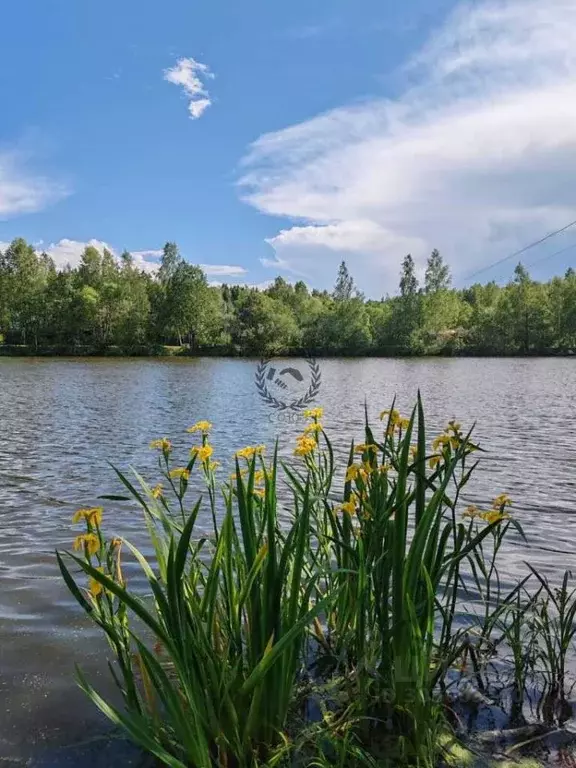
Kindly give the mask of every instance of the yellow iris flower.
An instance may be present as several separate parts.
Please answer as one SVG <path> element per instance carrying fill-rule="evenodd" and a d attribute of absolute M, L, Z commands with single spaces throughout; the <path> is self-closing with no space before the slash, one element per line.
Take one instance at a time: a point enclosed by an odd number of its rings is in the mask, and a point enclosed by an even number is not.
<path fill-rule="evenodd" d="M 165 453 L 169 453 L 172 449 L 172 445 L 170 441 L 166 438 L 160 438 L 162 439 L 153 440 L 150 444 L 150 449 L 158 449 Z"/>
<path fill-rule="evenodd" d="M 247 446 L 239 450 L 235 454 L 235 456 L 241 458 L 249 459 L 256 455 L 260 456 L 264 453 L 265 449 L 265 445 L 258 445 L 254 446 Z"/>
<path fill-rule="evenodd" d="M 314 438 L 307 435 L 302 435 L 296 438 L 297 446 L 294 451 L 294 455 L 299 456 L 305 456 L 310 454 L 316 449 L 317 445 L 316 441 Z"/>
<path fill-rule="evenodd" d="M 94 578 L 89 576 L 88 587 L 89 591 L 92 596 L 96 598 L 102 594 L 104 590 L 104 588 L 101 583 Z M 97 569 L 98 571 L 103 573 L 104 569 L 100 565 Z"/>
<path fill-rule="evenodd" d="M 190 453 L 192 456 L 196 456 L 203 462 L 207 461 L 213 454 L 213 447 L 207 443 L 201 446 L 195 446 L 191 449 Z"/>
<path fill-rule="evenodd" d="M 429 465 L 431 469 L 435 469 L 438 466 L 442 459 L 442 456 L 438 454 L 434 454 L 436 455 L 432 455 L 429 459 Z"/>
<path fill-rule="evenodd" d="M 93 508 L 86 508 L 77 510 L 74 514 L 72 519 L 72 523 L 75 524 L 84 519 L 88 522 L 96 526 L 100 526 L 101 524 L 104 511 L 102 507 L 97 507 Z"/>
<path fill-rule="evenodd" d="M 94 555 L 100 550 L 100 541 L 98 536 L 92 532 L 87 534 L 82 534 L 76 537 L 73 544 L 74 551 L 84 550 L 89 555 Z"/>
<path fill-rule="evenodd" d="M 353 450 L 357 453 L 372 452 L 376 453 L 379 449 L 377 445 L 373 444 L 358 444 Z"/>
<path fill-rule="evenodd" d="M 512 505 L 512 501 L 508 494 L 503 493 L 496 497 L 493 501 L 493 506 L 496 510 L 501 507 L 508 506 Z"/>
<path fill-rule="evenodd" d="M 360 473 L 360 467 L 356 465 L 352 464 L 347 469 L 345 477 L 345 482 L 352 482 L 356 480 Z"/>
<path fill-rule="evenodd" d="M 181 479 L 186 481 L 189 479 L 190 473 L 187 468 L 182 467 L 180 468 L 175 468 L 169 472 L 169 477 L 172 479 Z"/>
<path fill-rule="evenodd" d="M 212 427 L 212 425 L 208 420 L 204 420 L 198 422 L 186 430 L 189 433 L 201 432 L 203 434 L 208 434 Z"/>
<path fill-rule="evenodd" d="M 443 448 L 450 444 L 450 438 L 447 434 L 442 434 L 435 438 L 432 442 L 432 447 L 434 451 L 438 451 L 439 448 Z"/>
<path fill-rule="evenodd" d="M 339 506 L 338 510 L 350 515 L 354 515 L 356 512 L 356 506 L 353 500 L 348 501 L 343 503 Z"/>
<path fill-rule="evenodd" d="M 491 524 L 504 520 L 509 519 L 510 516 L 497 510 L 490 510 L 492 511 L 485 512 L 481 514 L 482 519 Z"/>

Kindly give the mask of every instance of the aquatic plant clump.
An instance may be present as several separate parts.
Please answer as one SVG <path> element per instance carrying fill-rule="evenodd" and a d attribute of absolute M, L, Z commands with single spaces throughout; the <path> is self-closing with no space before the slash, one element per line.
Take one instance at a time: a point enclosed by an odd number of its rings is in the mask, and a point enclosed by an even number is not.
<path fill-rule="evenodd" d="M 200 421 L 187 431 L 200 437 L 183 466 L 175 465 L 171 441 L 163 437 L 150 444 L 158 453 L 161 479 L 152 485 L 135 472 L 133 478 L 115 470 L 128 495 L 141 510 L 155 556 L 150 562 L 130 542 L 106 536 L 106 514 L 100 507 L 77 512 L 73 521 L 81 526 L 72 553 L 57 554 L 62 575 L 75 598 L 106 635 L 115 659 L 109 666 L 124 699 L 123 709 L 106 702 L 78 669 L 79 685 L 107 717 L 161 763 L 175 768 L 248 767 L 284 765 L 434 765 L 450 755 L 450 690 L 471 657 L 477 678 L 491 637 L 509 626 L 519 591 L 503 599 L 491 586 L 502 541 L 511 526 L 521 533 L 507 494 L 499 494 L 481 511 L 461 499 L 476 464 L 468 465 L 480 449 L 455 420 L 439 435 L 428 439 L 421 400 L 408 418 L 393 409 L 383 412 L 377 430 L 366 423 L 363 442 L 351 444 L 347 466 L 337 467 L 320 408 L 311 409 L 290 461 L 281 461 L 277 451 L 258 444 L 238 450 L 227 482 L 219 483 L 209 421 Z M 465 570 L 478 580 L 483 608 L 474 626 L 478 641 L 453 620 Z M 149 595 L 136 594 L 124 580 L 122 551 L 129 553 L 146 576 Z M 290 498 L 290 518 L 278 518 L 279 483 Z M 213 524 L 210 536 L 198 532 L 198 518 L 207 508 Z M 558 651 L 550 674 L 559 685 L 564 656 Z M 195 499 L 189 485 L 197 474 L 207 492 Z"/>

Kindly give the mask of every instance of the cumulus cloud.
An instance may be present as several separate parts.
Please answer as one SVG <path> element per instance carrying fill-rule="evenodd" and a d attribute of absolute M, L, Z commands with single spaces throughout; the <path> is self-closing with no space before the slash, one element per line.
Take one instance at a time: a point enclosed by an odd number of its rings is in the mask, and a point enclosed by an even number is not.
<path fill-rule="evenodd" d="M 45 251 L 54 261 L 57 268 L 61 269 L 67 266 L 76 267 L 80 262 L 81 256 L 86 247 L 92 246 L 102 253 L 105 248 L 118 259 L 121 252 L 103 240 L 93 239 L 86 241 L 79 241 L 65 238 L 44 248 L 40 242 L 36 247 L 38 251 Z M 158 269 L 163 250 L 159 249 L 147 249 L 149 250 L 131 251 L 135 266 L 139 269 L 154 274 Z M 201 264 L 199 265 L 208 277 L 229 276 L 237 276 L 246 274 L 247 270 L 239 265 L 211 264 Z M 0 242 L 0 251 L 4 250 L 9 244 Z"/>
<path fill-rule="evenodd" d="M 81 254 L 87 246 L 92 246 L 96 248 L 101 252 L 105 248 L 112 251 L 111 247 L 105 242 L 94 239 L 84 242 L 64 238 L 57 242 L 37 249 L 48 254 L 53 260 L 57 268 L 61 269 L 69 265 L 73 267 L 79 265 Z"/>
<path fill-rule="evenodd" d="M 65 238 L 46 247 L 38 247 L 39 251 L 44 251 L 53 259 L 57 269 L 62 269 L 67 266 L 76 267 L 80 262 L 81 256 L 86 247 L 92 246 L 102 253 L 105 248 L 118 258 L 119 252 L 106 242 L 96 239 L 91 239 L 87 241 L 78 241 Z M 163 251 L 147 250 L 149 251 L 136 251 L 132 253 L 135 265 L 139 269 L 153 274 L 158 268 L 157 260 Z"/>
<path fill-rule="evenodd" d="M 150 250 L 132 251 L 130 252 L 135 259 L 139 259 L 156 261 L 160 259 L 163 253 L 162 249 L 148 249 Z"/>
<path fill-rule="evenodd" d="M 262 260 L 268 266 L 302 275 L 318 286 L 332 283 L 339 259 L 346 257 L 362 288 L 374 296 L 396 287 L 400 260 L 409 251 L 421 265 L 432 248 L 438 247 L 450 261 L 455 277 L 463 282 L 468 274 L 575 218 L 576 192 L 573 181 L 576 164 L 576 4 L 571 0 L 493 0 L 459 7 L 404 68 L 412 84 L 395 100 L 379 98 L 344 106 L 255 140 L 243 162 L 242 192 L 244 199 L 264 213 L 293 219 L 293 224 L 268 239 L 276 258 Z"/>
<path fill-rule="evenodd" d="M 173 84 L 181 86 L 188 100 L 188 108 L 191 119 L 198 119 L 212 103 L 207 89 L 205 85 L 205 81 L 214 77 L 208 66 L 191 58 L 180 58 L 175 66 L 164 71 L 164 79 Z"/>
<path fill-rule="evenodd" d="M 130 251 L 136 267 L 141 270 L 153 274 L 159 269 L 159 262 L 163 252 L 158 249 L 148 249 L 150 250 L 134 251 Z"/>
<path fill-rule="evenodd" d="M 7 219 L 13 216 L 38 211 L 62 198 L 68 194 L 68 190 L 62 185 L 49 179 L 28 171 L 25 166 L 25 159 L 22 153 L 11 151 L 0 152 L 0 219 Z"/>

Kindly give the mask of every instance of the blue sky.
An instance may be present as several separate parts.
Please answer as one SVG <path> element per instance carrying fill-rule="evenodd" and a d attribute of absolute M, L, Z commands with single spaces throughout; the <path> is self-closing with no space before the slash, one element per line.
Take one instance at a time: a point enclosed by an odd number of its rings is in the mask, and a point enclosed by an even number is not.
<path fill-rule="evenodd" d="M 165 240 L 176 240 L 187 259 L 207 266 L 210 279 L 262 284 L 278 273 L 322 288 L 332 285 L 339 260 L 345 257 L 360 286 L 371 296 L 395 291 L 400 260 L 410 250 L 421 268 L 430 249 L 437 246 L 451 264 L 457 284 L 506 253 L 576 218 L 576 4 L 571 0 L 496 0 L 463 4 L 445 0 L 290 2 L 214 0 L 210 2 L 133 0 L 23 0 L 5 5 L 2 21 L 9 31 L 0 47 L 0 243 L 21 235 L 49 250 L 59 264 L 76 260 L 85 242 L 107 243 L 117 254 L 124 248 L 140 253 L 141 263 L 152 263 Z M 564 269 L 576 259 L 576 249 L 549 256 L 576 241 L 576 227 L 526 257 L 539 278 Z M 510 276 L 512 262 L 478 276 L 503 280 Z M 205 98 L 194 120 L 188 106 Z"/>

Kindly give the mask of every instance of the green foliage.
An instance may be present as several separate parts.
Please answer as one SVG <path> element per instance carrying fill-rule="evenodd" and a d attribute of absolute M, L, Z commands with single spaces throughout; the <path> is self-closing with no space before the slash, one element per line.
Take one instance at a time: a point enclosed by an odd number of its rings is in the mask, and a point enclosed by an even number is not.
<path fill-rule="evenodd" d="M 116 662 L 110 666 L 125 702 L 122 710 L 105 701 L 79 671 L 78 684 L 102 712 L 163 764 L 179 768 L 285 766 L 436 766 L 448 728 L 439 694 L 454 661 L 467 645 L 462 633 L 451 628 L 463 565 L 473 561 L 484 574 L 494 562 L 483 550 L 488 543 L 496 554 L 509 525 L 508 496 L 498 496 L 487 513 L 468 510 L 469 522 L 461 518 L 459 497 L 473 470 L 466 461 L 478 448 L 454 421 L 430 444 L 420 399 L 408 419 L 393 410 L 382 413 L 383 431 L 366 424 L 364 442 L 351 448 L 344 479 L 334 462 L 334 450 L 321 424 L 322 408 L 306 412 L 310 421 L 295 448 L 296 462 L 265 461 L 263 445 L 237 451 L 232 478 L 218 490 L 209 422 L 200 422 L 189 430 L 203 435 L 186 466 L 173 467 L 171 442 L 155 440 L 163 486 L 152 487 L 135 472 L 133 479 L 116 470 L 121 482 L 141 511 L 155 555 L 149 562 L 132 544 L 104 536 L 102 508 L 80 510 L 73 518 L 85 527 L 74 543 L 77 554 L 57 555 L 62 576 L 80 605 L 107 636 Z M 124 544 L 146 577 L 148 597 L 137 593 L 124 581 L 121 549 Z M 196 530 L 205 502 L 212 519 L 212 535 Z M 322 719 L 312 724 L 300 713 L 311 700 L 320 708 Z M 190 500 L 193 472 L 206 484 L 206 496 Z M 573 619 L 571 606 L 565 612 L 566 627 Z M 288 490 L 288 497 L 279 498 L 279 486 Z M 482 595 L 488 609 L 492 597 Z"/>
<path fill-rule="evenodd" d="M 299 336 L 299 329 L 294 315 L 286 304 L 277 298 L 271 298 L 268 294 L 250 290 L 244 290 L 239 298 L 231 330 L 232 343 L 240 350 L 249 354 L 266 356 L 276 354 L 293 346 L 298 346 Z"/>
<path fill-rule="evenodd" d="M 369 314 L 365 305 L 359 297 L 347 299 L 341 299 L 333 303 L 328 312 L 323 314 L 317 328 L 317 346 L 322 349 L 352 353 L 362 353 L 370 349 L 372 340 L 372 333 Z"/>
<path fill-rule="evenodd" d="M 434 249 L 429 257 L 425 274 L 425 293 L 434 293 L 447 290 L 450 286 L 451 280 L 449 268 L 444 262 L 442 257 L 437 249 Z"/>
<path fill-rule="evenodd" d="M 333 293 L 333 297 L 336 302 L 344 301 L 348 301 L 354 297 L 355 293 L 354 280 L 350 274 L 345 261 L 342 261 L 339 268 L 338 274 Z"/>
<path fill-rule="evenodd" d="M 459 290 L 451 288 L 451 272 L 436 249 L 428 259 L 423 288 L 419 287 L 414 260 L 409 254 L 403 259 L 397 295 L 377 301 L 363 299 L 345 262 L 341 262 L 333 292 L 309 290 L 301 280 L 293 284 L 279 276 L 264 290 L 235 285 L 210 286 L 202 268 L 183 259 L 175 242 L 165 244 L 157 273 L 152 275 L 139 269 L 129 252 L 116 259 L 109 251 L 87 246 L 76 269 L 57 270 L 51 259 L 18 238 L 0 256 L 0 331 L 7 343 L 67 351 L 83 348 L 97 352 L 112 347 L 125 351 L 171 344 L 196 352 L 215 350 L 236 354 L 259 355 L 298 353 L 417 355 L 422 354 L 528 354 L 566 352 L 576 350 L 576 273 L 572 270 L 546 283 L 535 282 L 521 264 L 516 268 L 514 279 L 504 287 L 491 283 Z"/>
<path fill-rule="evenodd" d="M 419 292 L 418 282 L 415 272 L 415 266 L 411 255 L 407 255 L 403 260 L 399 287 L 400 291 L 400 296 L 393 300 L 393 309 L 391 323 L 392 337 L 400 353 L 405 354 L 422 352 L 417 341 L 418 333 L 421 326 L 422 312 L 422 296 Z"/>
<path fill-rule="evenodd" d="M 44 254 L 39 255 L 22 238 L 13 241 L 4 254 L 0 254 L 0 289 L 2 296 L 0 303 L 0 321 L 5 324 L 3 330 L 16 329 L 23 344 L 30 343 L 37 346 L 39 334 L 46 317 L 45 287 L 54 269 L 52 261 Z"/>
<path fill-rule="evenodd" d="M 190 348 L 194 349 L 200 344 L 209 345 L 211 340 L 219 333 L 221 322 L 221 313 L 219 295 L 209 288 L 205 275 L 200 268 L 182 261 L 176 267 L 166 283 L 166 325 L 170 334 L 176 335 L 180 344 L 186 336 Z"/>
<path fill-rule="evenodd" d="M 106 634 L 115 653 L 121 675 L 116 677 L 124 698 L 126 711 L 118 710 L 103 700 L 79 671 L 78 683 L 103 713 L 164 764 L 178 768 L 230 764 L 249 766 L 266 759 L 280 742 L 300 666 L 305 629 L 325 607 L 325 601 L 312 599 L 318 577 L 302 567 L 309 544 L 310 499 L 306 500 L 292 526 L 280 534 L 275 495 L 276 460 L 256 471 L 256 458 L 249 462 L 246 479 L 236 458 L 236 479 L 225 491 L 225 514 L 211 541 L 193 538 L 201 501 L 184 511 L 189 472 L 195 468 L 196 456 L 178 473 L 170 472 L 167 448 L 161 460 L 166 482 L 173 488 L 180 514 L 173 513 L 163 496 L 158 496 L 140 477 L 138 490 L 121 472 L 118 476 L 141 506 L 156 556 L 156 573 L 136 548 L 127 545 L 144 572 L 153 600 L 145 601 L 128 591 L 121 572 L 119 540 L 106 541 L 101 530 L 99 509 L 83 511 L 88 531 L 77 539 L 77 548 L 84 549 L 84 557 L 69 557 L 89 578 L 89 592 L 84 597 L 62 557 L 58 558 L 63 577 L 83 608 Z M 255 479 L 262 477 L 267 493 L 264 502 L 254 493 Z M 213 485 L 209 457 L 201 465 L 209 485 Z M 130 616 L 141 622 L 146 632 L 137 634 Z"/>

